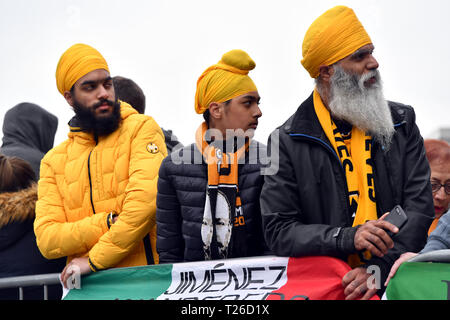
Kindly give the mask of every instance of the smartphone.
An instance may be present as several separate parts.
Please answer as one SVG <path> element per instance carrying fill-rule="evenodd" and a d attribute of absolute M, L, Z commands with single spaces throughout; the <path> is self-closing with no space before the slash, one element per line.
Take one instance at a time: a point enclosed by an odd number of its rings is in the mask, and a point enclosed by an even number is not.
<path fill-rule="evenodd" d="M 384 219 L 384 220 L 389 222 L 394 225 L 400 230 L 402 226 L 406 223 L 408 219 L 404 211 L 401 207 L 400 205 L 396 205 Z M 387 232 L 391 238 L 395 234 L 389 231 Z"/>

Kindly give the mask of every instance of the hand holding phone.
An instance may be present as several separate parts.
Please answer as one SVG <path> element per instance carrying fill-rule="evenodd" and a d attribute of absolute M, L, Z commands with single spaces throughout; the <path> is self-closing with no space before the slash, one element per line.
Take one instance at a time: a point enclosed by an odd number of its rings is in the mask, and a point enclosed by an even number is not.
<path fill-rule="evenodd" d="M 405 223 L 406 223 L 407 219 L 406 215 L 400 206 L 396 206 L 388 213 L 387 213 L 377 220 L 370 220 L 359 226 L 355 234 L 354 243 L 355 247 L 358 251 L 363 250 L 369 250 L 374 255 L 380 257 L 387 253 L 389 249 L 393 248 L 394 244 L 392 238 Z"/>
<path fill-rule="evenodd" d="M 385 216 L 384 221 L 386 221 L 394 225 L 400 230 L 402 226 L 406 223 L 408 219 L 404 211 L 400 205 L 396 205 L 389 213 L 389 214 Z M 393 234 L 393 233 L 389 231 L 387 231 L 387 232 L 391 238 Z"/>

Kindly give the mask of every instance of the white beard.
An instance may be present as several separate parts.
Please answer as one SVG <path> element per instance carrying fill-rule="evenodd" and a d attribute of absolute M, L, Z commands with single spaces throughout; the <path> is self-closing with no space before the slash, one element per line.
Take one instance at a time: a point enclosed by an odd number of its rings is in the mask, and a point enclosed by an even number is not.
<path fill-rule="evenodd" d="M 355 126 L 365 132 L 370 134 L 377 141 L 387 150 L 389 148 L 394 132 L 395 132 L 389 106 L 383 95 L 381 80 L 378 70 L 373 70 L 361 76 L 348 73 L 342 68 L 336 64 L 334 66 L 335 73 L 332 75 L 330 83 L 330 94 L 329 107 L 333 117 L 344 120 Z M 365 82 L 372 77 L 376 77 L 376 82 L 368 87 L 365 86 Z"/>

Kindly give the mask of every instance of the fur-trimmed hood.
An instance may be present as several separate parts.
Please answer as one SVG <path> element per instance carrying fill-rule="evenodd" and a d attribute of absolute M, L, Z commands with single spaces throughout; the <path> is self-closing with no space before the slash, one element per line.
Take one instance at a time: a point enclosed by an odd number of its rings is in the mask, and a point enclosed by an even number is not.
<path fill-rule="evenodd" d="M 65 265 L 65 258 L 50 261 L 44 258 L 37 247 L 33 226 L 35 219 L 35 204 L 37 200 L 37 186 L 34 184 L 28 188 L 17 192 L 5 193 L 0 193 L 0 278 L 12 277 L 39 274 L 44 274 L 61 272 Z M 42 299 L 42 294 L 41 290 L 33 290 L 24 287 L 24 299 Z M 58 287 L 53 286 L 49 286 L 48 299 L 57 299 L 61 297 L 61 292 Z M 12 296 L 8 290 L 0 290 L 0 300 L 5 299 L 10 300 Z"/>
<path fill-rule="evenodd" d="M 35 217 L 35 206 L 37 199 L 37 184 L 33 182 L 33 185 L 26 189 L 17 192 L 5 193 L 0 193 L 0 229 L 12 222 L 22 222 L 28 220 L 32 221 Z"/>

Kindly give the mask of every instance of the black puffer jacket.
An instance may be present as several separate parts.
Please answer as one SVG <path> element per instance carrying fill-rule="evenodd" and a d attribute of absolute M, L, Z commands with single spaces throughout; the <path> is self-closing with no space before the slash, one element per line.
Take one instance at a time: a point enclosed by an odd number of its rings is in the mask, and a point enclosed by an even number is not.
<path fill-rule="evenodd" d="M 288 256 L 325 255 L 345 258 L 350 254 L 355 252 L 354 239 L 356 228 L 352 228 L 352 213 L 350 209 L 347 192 L 346 177 L 340 161 L 324 132 L 315 113 L 312 94 L 299 108 L 295 114 L 272 134 L 269 145 L 273 167 L 279 166 L 278 172 L 273 175 L 266 175 L 261 197 L 261 206 L 267 244 L 277 255 Z M 415 115 L 412 108 L 398 103 L 389 102 L 396 131 L 389 151 L 385 153 L 377 142 L 373 142 L 372 155 L 377 209 L 378 217 L 389 211 L 396 205 L 401 205 L 408 216 L 408 221 L 398 234 L 394 236 L 395 245 L 383 258 L 373 257 L 368 263 L 380 266 L 383 284 L 393 262 L 402 254 L 407 251 L 419 252 L 425 244 L 427 237 L 427 231 L 434 215 L 434 210 L 430 182 L 430 170 L 423 144 L 423 140 L 415 123 Z M 279 146 L 279 158 L 274 155 Z M 279 143 L 274 141 L 279 133 Z"/>
<path fill-rule="evenodd" d="M 172 263 L 186 261 L 197 261 L 204 260 L 203 244 L 201 236 L 201 229 L 206 198 L 207 182 L 207 167 L 194 143 L 184 148 L 176 151 L 164 159 L 159 172 L 157 203 L 157 248 L 159 255 L 160 263 Z M 264 177 L 260 175 L 261 163 L 258 153 L 266 155 L 265 145 L 253 141 L 250 146 L 248 161 L 244 164 L 239 164 L 238 175 L 238 184 L 246 226 L 246 245 L 248 249 L 248 256 L 257 256 L 267 253 L 262 231 L 259 199 Z"/>
<path fill-rule="evenodd" d="M 12 157 L 18 157 L 30 163 L 36 175 L 36 179 L 39 179 L 40 162 L 43 157 L 53 146 L 56 131 L 58 125 L 58 121 L 57 117 L 37 105 L 30 103 L 20 103 L 6 112 L 3 125 L 3 143 L 0 149 L 0 153 Z"/>
<path fill-rule="evenodd" d="M 174 151 L 183 147 L 183 143 L 179 142 L 177 137 L 173 134 L 172 130 L 166 130 L 163 128 L 161 128 L 165 138 L 165 142 L 168 154 L 172 153 Z"/>

